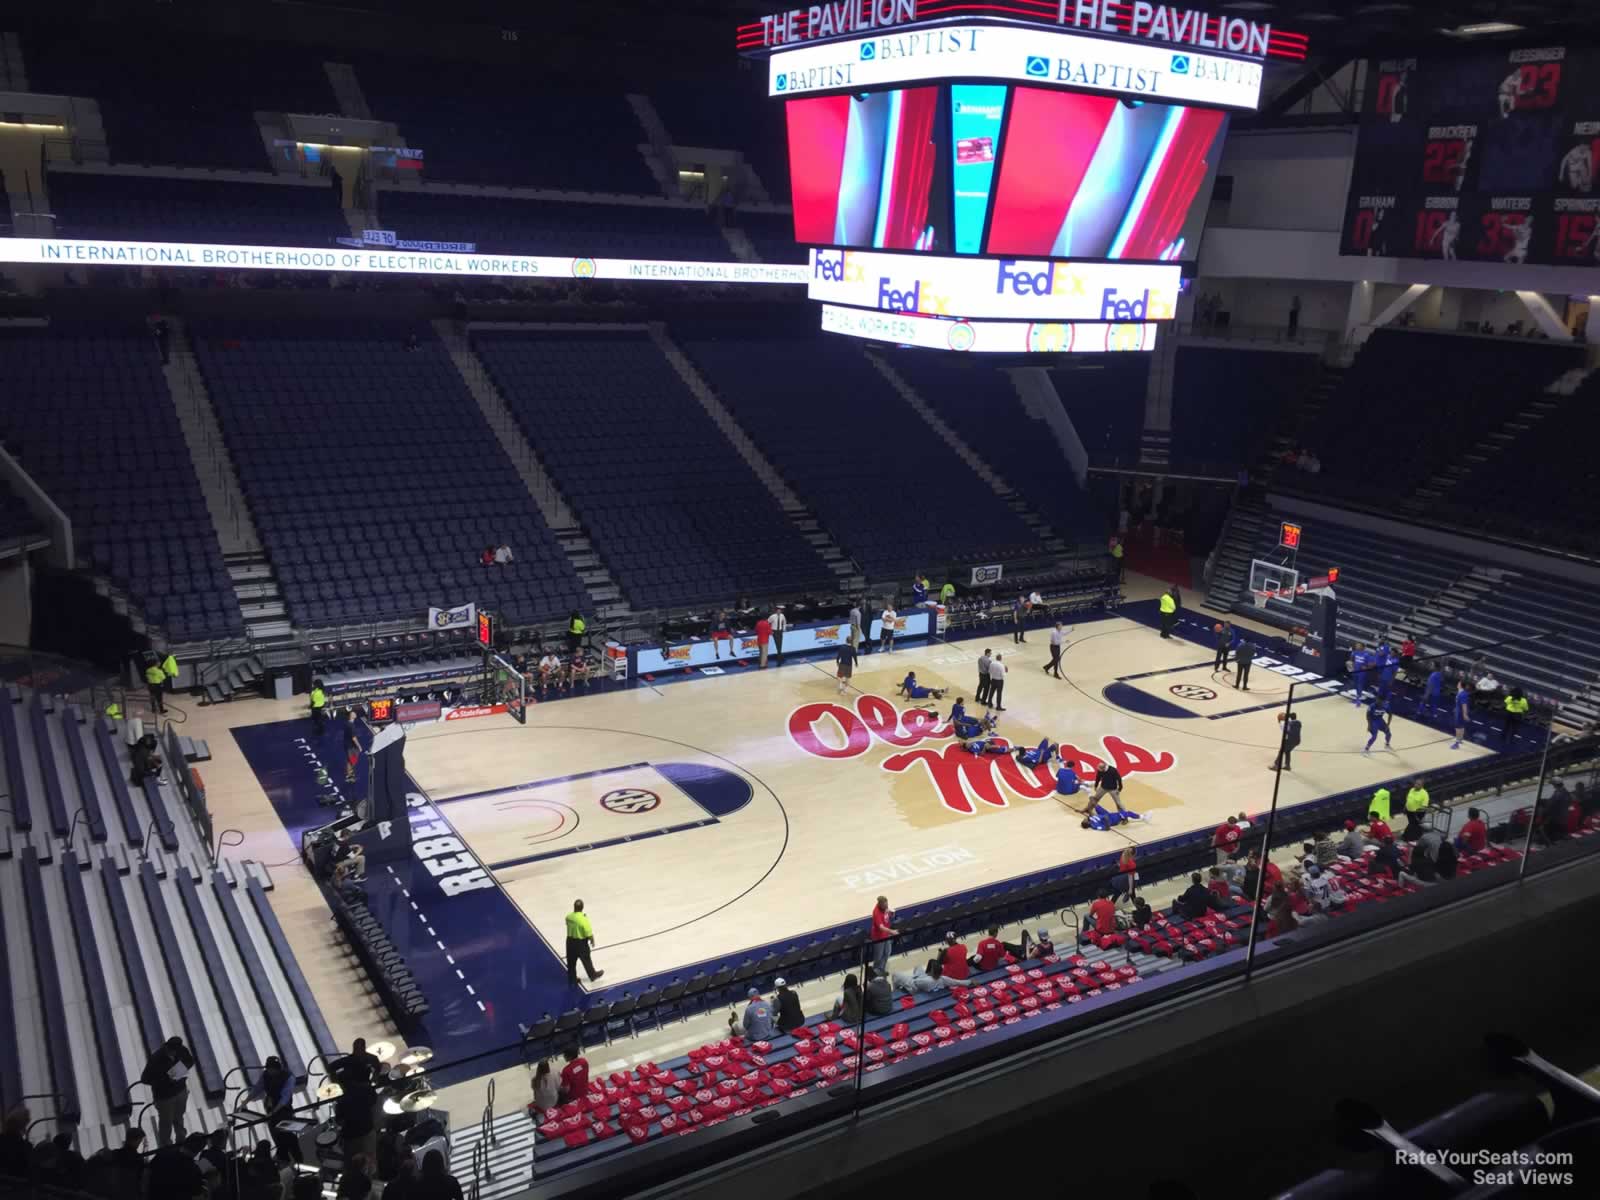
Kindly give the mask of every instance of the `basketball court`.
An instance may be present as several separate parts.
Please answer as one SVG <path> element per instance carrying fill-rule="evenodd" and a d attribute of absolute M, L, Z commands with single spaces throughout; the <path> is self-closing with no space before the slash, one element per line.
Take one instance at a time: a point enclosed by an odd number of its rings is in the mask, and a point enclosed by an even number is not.
<path fill-rule="evenodd" d="M 526 727 L 505 716 L 412 727 L 405 748 L 412 793 L 413 859 L 369 871 L 369 895 L 433 1003 L 426 1038 L 444 1061 L 514 1043 L 518 1023 L 586 1002 L 565 980 L 563 917 L 581 896 L 596 930 L 595 962 L 606 976 L 588 995 L 638 993 L 727 956 L 752 957 L 863 921 L 880 893 L 900 909 L 1217 824 L 1228 814 L 1269 807 L 1281 709 L 1295 668 L 1258 657 L 1248 692 L 1234 690 L 1231 673 L 1213 673 L 1210 649 L 1180 635 L 1164 640 L 1146 620 L 1107 615 L 1071 631 L 1060 682 L 1044 673 L 1048 635 L 916 645 L 861 660 L 850 692 L 840 696 L 829 662 L 809 662 L 622 689 L 530 706 Z M 228 754 L 213 762 L 218 825 L 245 826 L 246 797 L 254 790 L 255 841 L 327 822 L 333 813 L 308 801 L 316 762 L 333 763 L 337 736 L 303 747 L 310 726 L 290 703 L 251 701 L 198 712 L 197 723 L 229 722 L 253 780 L 233 778 Z M 1448 733 L 1400 717 L 1393 721 L 1393 750 L 1364 756 L 1365 719 L 1335 682 L 1300 681 L 1296 692 L 1305 734 L 1279 797 L 1288 806 L 1491 752 L 1478 744 L 1451 752 Z M 1012 755 L 971 755 L 940 718 L 976 684 L 976 660 L 987 644 L 1010 666 L 998 732 L 1019 747 L 1050 738 L 1087 778 L 1101 761 L 1117 764 L 1125 779 L 1124 802 L 1144 819 L 1106 833 L 1081 828 L 1082 795 L 1058 798 L 1052 769 L 1023 768 Z M 906 670 L 949 693 L 929 710 L 895 696 Z M 296 906 L 313 917 L 320 899 L 307 878 Z M 1211 625 L 1193 617 L 1179 631 L 1208 638 Z M 285 859 L 281 848 L 249 846 L 265 862 Z M 264 788 L 276 821 L 261 813 Z"/>

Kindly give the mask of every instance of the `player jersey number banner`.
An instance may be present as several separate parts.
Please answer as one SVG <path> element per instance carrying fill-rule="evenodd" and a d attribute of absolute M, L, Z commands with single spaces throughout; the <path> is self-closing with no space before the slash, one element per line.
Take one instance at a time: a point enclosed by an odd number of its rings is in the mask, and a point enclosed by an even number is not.
<path fill-rule="evenodd" d="M 1465 55 L 1375 60 L 1366 94 L 1341 245 L 1343 254 L 1574 266 L 1600 265 L 1600 193 L 1595 190 L 1595 169 L 1600 150 L 1600 48 L 1552 45 L 1479 51 Z"/>

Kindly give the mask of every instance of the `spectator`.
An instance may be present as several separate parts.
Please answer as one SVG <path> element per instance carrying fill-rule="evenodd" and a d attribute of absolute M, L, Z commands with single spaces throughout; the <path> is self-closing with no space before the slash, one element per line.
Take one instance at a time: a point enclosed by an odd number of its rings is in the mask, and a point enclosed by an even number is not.
<path fill-rule="evenodd" d="M 420 1182 L 416 1158 L 409 1148 L 405 1146 L 406 1152 L 399 1159 L 396 1173 L 393 1178 L 386 1182 L 382 1194 L 385 1200 L 415 1200 L 419 1193 Z"/>
<path fill-rule="evenodd" d="M 197 1159 L 207 1143 L 206 1134 L 196 1133 L 185 1137 L 180 1144 L 163 1146 L 149 1160 L 147 1175 L 148 1186 L 147 1195 L 151 1197 L 171 1197 L 175 1200 L 189 1200 L 206 1195 L 206 1180 Z"/>
<path fill-rule="evenodd" d="M 1568 823 L 1571 806 L 1571 796 L 1567 789 L 1563 780 L 1557 778 L 1550 793 L 1538 806 L 1543 815 L 1543 832 L 1546 840 L 1552 842 L 1566 838 L 1568 834 Z"/>
<path fill-rule="evenodd" d="M 943 972 L 944 976 L 953 982 L 965 981 L 969 976 L 968 953 L 965 945 L 961 942 L 953 930 L 945 934 L 945 946 L 942 952 Z"/>
<path fill-rule="evenodd" d="M 913 993 L 929 993 L 946 989 L 949 985 L 943 976 L 943 967 L 940 959 L 936 958 L 929 962 L 926 968 L 919 966 L 911 972 L 896 972 L 891 979 L 895 989 Z"/>
<path fill-rule="evenodd" d="M 1481 852 L 1486 848 L 1488 841 L 1487 827 L 1480 810 L 1474 807 L 1468 809 L 1468 818 L 1457 836 L 1457 847 L 1463 854 L 1473 854 Z"/>
<path fill-rule="evenodd" d="M 870 936 L 872 943 L 871 965 L 881 973 L 886 972 L 893 939 L 897 932 L 893 925 L 893 914 L 886 896 L 879 896 L 871 916 Z"/>
<path fill-rule="evenodd" d="M 1374 875 L 1388 874 L 1398 881 L 1403 873 L 1403 863 L 1400 851 L 1392 836 L 1384 836 L 1369 864 L 1369 872 Z"/>
<path fill-rule="evenodd" d="M 163 758 L 159 752 L 159 741 L 154 733 L 145 733 L 132 747 L 130 756 L 131 760 L 130 781 L 135 788 L 141 788 L 146 778 L 154 778 L 160 780 L 164 764 Z"/>
<path fill-rule="evenodd" d="M 926 604 L 928 596 L 928 582 L 926 576 L 920 571 L 914 578 L 911 590 L 911 597 L 913 606 L 920 606 Z"/>
<path fill-rule="evenodd" d="M 1228 815 L 1214 832 L 1212 846 L 1215 852 L 1217 866 L 1227 864 L 1237 857 L 1240 842 L 1241 832 L 1233 817 Z"/>
<path fill-rule="evenodd" d="M 1049 929 L 1037 929 L 1031 952 L 1033 957 L 1042 958 L 1054 955 L 1055 949 Z M 1138 903 L 1137 896 L 1134 903 Z"/>
<path fill-rule="evenodd" d="M 1190 886 L 1177 899 L 1176 906 L 1183 916 L 1192 920 L 1204 915 L 1207 911 L 1223 907 L 1223 903 L 1216 894 L 1206 887 L 1199 872 L 1193 872 L 1190 877 Z"/>
<path fill-rule="evenodd" d="M 1404 815 L 1406 823 L 1401 837 L 1405 843 L 1414 843 L 1421 838 L 1426 828 L 1423 822 L 1423 810 L 1407 810 Z"/>
<path fill-rule="evenodd" d="M 1209 873 L 1206 884 L 1207 890 L 1226 903 L 1231 903 L 1232 899 L 1231 886 L 1219 867 L 1214 866 L 1209 869 Z"/>
<path fill-rule="evenodd" d="M 188 1101 L 187 1074 L 195 1067 L 195 1058 L 179 1036 L 173 1036 L 149 1056 L 139 1081 L 150 1087 L 158 1119 L 158 1147 L 168 1147 L 186 1134 L 185 1109 Z"/>
<path fill-rule="evenodd" d="M 269 1120 L 269 1128 L 275 1143 L 289 1152 L 295 1161 L 300 1161 L 301 1155 L 297 1138 L 292 1132 L 278 1128 L 278 1122 L 291 1117 L 294 1106 L 294 1077 L 278 1056 L 268 1056 L 259 1077 L 246 1093 L 246 1100 L 261 1099 Z"/>
<path fill-rule="evenodd" d="M 461 1187 L 456 1178 L 447 1171 L 444 1156 L 438 1149 L 428 1151 L 423 1160 L 416 1187 L 411 1194 L 411 1200 L 465 1200 Z"/>
<path fill-rule="evenodd" d="M 1089 905 L 1088 916 L 1093 932 L 1098 935 L 1106 935 L 1116 933 L 1121 927 L 1115 905 L 1114 893 L 1109 889 Z"/>
<path fill-rule="evenodd" d="M 1408 633 L 1404 638 L 1399 649 L 1400 667 L 1409 677 L 1414 667 L 1417 647 L 1413 638 Z"/>
<path fill-rule="evenodd" d="M 1324 871 L 1320 865 L 1314 863 L 1307 868 L 1303 883 L 1303 890 L 1313 910 L 1318 913 L 1325 913 L 1343 907 L 1348 899 L 1333 873 Z"/>
<path fill-rule="evenodd" d="M 775 982 L 777 1006 L 777 1028 L 784 1033 L 790 1033 L 805 1024 L 805 1018 L 796 992 L 788 986 L 785 978 L 779 977 Z"/>
<path fill-rule="evenodd" d="M 36 1163 L 42 1182 L 65 1188 L 76 1189 L 82 1187 L 85 1167 L 85 1161 L 73 1145 L 74 1134 L 70 1131 L 61 1131 L 37 1148 Z"/>
<path fill-rule="evenodd" d="M 1408 813 L 1418 813 L 1428 808 L 1430 803 L 1430 796 L 1421 779 L 1414 779 L 1411 783 L 1405 802 L 1405 808 Z"/>
<path fill-rule="evenodd" d="M 1410 860 L 1410 872 L 1424 882 L 1434 882 L 1442 879 L 1455 877 L 1456 859 L 1454 848 L 1446 842 L 1443 832 L 1437 829 L 1429 829 L 1422 834 L 1413 848 Z"/>
<path fill-rule="evenodd" d="M 747 993 L 747 1005 L 743 1015 L 742 1024 L 745 1036 L 752 1041 L 761 1041 L 770 1040 L 774 1033 L 775 1027 L 770 1007 L 757 988 L 751 986 Z"/>
<path fill-rule="evenodd" d="M 893 1001 L 892 988 L 888 977 L 878 972 L 869 970 L 865 996 L 865 1011 L 868 1016 L 885 1016 L 893 1013 Z"/>
<path fill-rule="evenodd" d="M 512 551 L 508 544 L 504 543 L 500 543 L 495 549 L 493 555 L 493 563 L 501 565 L 510 565 L 514 560 L 514 556 Z"/>
<path fill-rule="evenodd" d="M 1366 835 L 1367 841 L 1374 844 L 1380 844 L 1386 839 L 1393 835 L 1386 819 L 1375 809 L 1369 813 L 1369 824 Z"/>
<path fill-rule="evenodd" d="M 375 1110 L 378 1096 L 372 1086 L 356 1078 L 344 1084 L 344 1092 L 335 1100 L 334 1113 L 342 1140 L 345 1160 L 350 1162 L 358 1153 L 370 1159 L 375 1156 L 376 1146 Z"/>
<path fill-rule="evenodd" d="M 495 559 L 495 547 L 491 545 L 485 547 L 480 553 L 480 565 L 487 567 L 494 565 Z"/>
<path fill-rule="evenodd" d="M 840 997 L 834 1006 L 830 1016 L 850 1025 L 861 1023 L 864 1012 L 864 999 L 859 982 L 854 973 L 846 974 Z"/>
<path fill-rule="evenodd" d="M 1274 937 L 1294 931 L 1298 926 L 1289 894 L 1286 889 L 1278 888 L 1268 902 L 1267 914 L 1268 918 L 1265 936 Z"/>
<path fill-rule="evenodd" d="M 1248 854 L 1247 861 L 1240 878 L 1241 888 L 1246 898 L 1253 903 L 1255 898 L 1257 886 L 1260 885 L 1263 897 L 1269 895 L 1281 884 L 1282 874 L 1280 868 L 1268 859 L 1263 863 L 1260 849 L 1253 847 Z"/>
<path fill-rule="evenodd" d="M 557 1098 L 563 1104 L 587 1095 L 589 1088 L 589 1065 L 579 1046 L 570 1046 L 563 1053 L 565 1065 L 561 1072 Z"/>
<path fill-rule="evenodd" d="M 560 1088 L 558 1080 L 551 1067 L 551 1061 L 547 1058 L 540 1060 L 535 1069 L 532 1087 L 532 1099 L 529 1109 L 536 1110 L 539 1114 L 548 1113 L 560 1105 Z"/>
<path fill-rule="evenodd" d="M 1328 833 L 1322 829 L 1314 833 L 1312 846 L 1314 859 L 1318 865 L 1326 868 L 1332 865 L 1337 860 L 1339 852 Z"/>
<path fill-rule="evenodd" d="M 1131 900 L 1134 895 L 1138 874 L 1136 857 L 1134 847 L 1128 846 L 1123 849 L 1119 858 L 1116 883 L 1121 894 L 1118 898 Z"/>
<path fill-rule="evenodd" d="M 1357 824 L 1354 820 L 1346 820 L 1345 825 L 1345 835 L 1338 848 L 1339 855 L 1352 860 L 1358 860 L 1363 857 L 1366 849 L 1366 840 Z"/>
<path fill-rule="evenodd" d="M 991 926 L 987 931 L 987 935 L 978 942 L 975 955 L 969 961 L 969 965 L 981 972 L 993 971 L 998 968 L 1006 957 L 1006 949 L 999 937 L 999 926 Z"/>
<path fill-rule="evenodd" d="M 1153 918 L 1153 912 L 1146 900 L 1141 896 L 1135 896 L 1130 923 L 1133 928 L 1144 928 L 1148 926 Z"/>
<path fill-rule="evenodd" d="M 31 1111 L 19 1105 L 6 1113 L 0 1132 L 0 1176 L 26 1180 L 31 1174 L 32 1148 L 28 1138 L 28 1127 L 31 1121 Z"/>
<path fill-rule="evenodd" d="M 353 840 L 354 827 L 345 827 L 338 832 L 333 853 L 333 878 L 336 885 L 362 880 L 366 877 L 364 850 L 361 844 Z"/>
<path fill-rule="evenodd" d="M 898 618 L 896 611 L 891 604 L 886 604 L 880 615 L 880 638 L 879 651 L 892 652 L 894 639 Z"/>

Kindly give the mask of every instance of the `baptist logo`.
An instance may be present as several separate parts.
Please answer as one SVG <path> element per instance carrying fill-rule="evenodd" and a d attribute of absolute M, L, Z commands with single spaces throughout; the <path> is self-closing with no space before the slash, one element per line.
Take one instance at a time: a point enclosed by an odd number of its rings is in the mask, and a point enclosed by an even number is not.
<path fill-rule="evenodd" d="M 780 92 L 786 91 L 787 87 L 787 75 L 783 74 L 779 74 L 776 80 L 776 90 Z"/>
<path fill-rule="evenodd" d="M 1025 74 L 1032 77 L 1048 78 L 1050 71 L 1050 60 L 1044 56 L 1031 55 L 1026 57 Z"/>
<path fill-rule="evenodd" d="M 877 307 L 882 311 L 905 313 L 917 313 L 931 315 L 950 315 L 950 301 L 948 296 L 935 293 L 926 280 L 915 280 L 908 289 L 899 287 L 888 277 L 879 277 Z"/>
<path fill-rule="evenodd" d="M 1175 53 L 1171 58 L 1170 73 L 1180 75 L 1187 75 L 1190 70 L 1190 56 Z"/>
<path fill-rule="evenodd" d="M 998 263 L 996 294 L 1007 292 L 1017 296 L 1048 296 L 1053 295 L 1080 296 L 1085 294 L 1083 278 L 1069 264 L 1027 263 L 1022 260 L 1003 259 Z"/>
<path fill-rule="evenodd" d="M 595 260 L 591 258 L 578 258 L 573 260 L 572 273 L 576 278 L 594 278 L 597 270 Z"/>
<path fill-rule="evenodd" d="M 871 61 L 876 59 L 876 43 L 869 41 L 863 43 L 860 48 L 859 56 L 861 61 Z"/>
<path fill-rule="evenodd" d="M 974 567 L 972 578 L 972 586 L 984 586 L 998 582 L 1002 576 L 1002 567 L 998 565 Z"/>
<path fill-rule="evenodd" d="M 864 267 L 852 254 L 844 251 L 815 251 L 813 277 L 821 281 L 837 283 L 855 283 L 864 282 L 866 277 Z"/>

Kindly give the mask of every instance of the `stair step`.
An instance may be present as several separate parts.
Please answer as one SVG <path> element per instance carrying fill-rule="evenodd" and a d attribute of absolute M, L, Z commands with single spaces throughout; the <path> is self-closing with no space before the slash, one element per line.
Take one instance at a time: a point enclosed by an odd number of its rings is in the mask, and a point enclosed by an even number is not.
<path fill-rule="evenodd" d="M 292 638 L 293 632 L 292 625 L 289 621 L 280 619 L 255 622 L 246 622 L 247 637 L 254 643 L 269 643 L 275 639 Z"/>
<path fill-rule="evenodd" d="M 250 602 L 240 605 L 241 614 L 247 623 L 257 620 L 285 617 L 286 613 L 286 606 L 281 600 Z"/>

